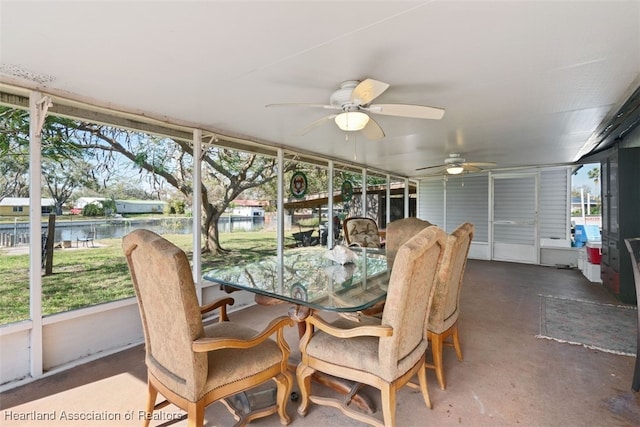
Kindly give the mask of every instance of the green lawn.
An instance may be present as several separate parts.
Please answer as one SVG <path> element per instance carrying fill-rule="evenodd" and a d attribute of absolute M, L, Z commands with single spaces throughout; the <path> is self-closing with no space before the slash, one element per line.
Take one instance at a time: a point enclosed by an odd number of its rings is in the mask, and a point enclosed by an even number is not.
<path fill-rule="evenodd" d="M 43 315 L 51 314 L 133 296 L 134 292 L 121 246 L 121 239 L 104 239 L 97 241 L 101 247 L 72 250 L 56 249 L 54 253 L 53 275 L 43 277 Z M 0 325 L 29 319 L 29 255 L 9 255 L 0 250 Z M 209 254 L 203 254 L 202 265 L 203 272 L 214 267 L 242 262 L 249 262 L 263 256 L 276 253 L 276 232 L 239 232 L 221 234 L 221 245 L 232 252 L 222 256 L 215 257 Z M 191 260 L 192 235 L 163 235 L 169 240 L 183 249 Z"/>

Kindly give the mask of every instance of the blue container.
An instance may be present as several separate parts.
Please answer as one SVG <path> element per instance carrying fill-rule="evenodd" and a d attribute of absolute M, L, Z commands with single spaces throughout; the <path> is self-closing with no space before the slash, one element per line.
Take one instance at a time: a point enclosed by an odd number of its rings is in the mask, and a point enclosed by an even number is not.
<path fill-rule="evenodd" d="M 576 225 L 575 228 L 574 239 L 575 247 L 582 247 L 586 244 L 587 240 L 587 234 L 584 225 Z"/>
<path fill-rule="evenodd" d="M 585 225 L 584 227 L 585 233 L 587 237 L 587 241 L 592 242 L 600 242 L 601 240 L 601 236 L 600 229 L 598 225 Z"/>

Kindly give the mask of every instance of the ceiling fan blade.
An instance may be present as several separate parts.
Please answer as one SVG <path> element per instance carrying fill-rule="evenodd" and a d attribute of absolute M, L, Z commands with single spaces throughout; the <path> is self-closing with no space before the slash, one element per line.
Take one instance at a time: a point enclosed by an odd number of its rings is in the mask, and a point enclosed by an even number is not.
<path fill-rule="evenodd" d="M 479 167 L 466 163 L 461 165 L 464 170 L 470 172 L 479 172 L 483 170 Z"/>
<path fill-rule="evenodd" d="M 368 122 L 366 126 L 361 130 L 365 137 L 371 140 L 378 140 L 384 138 L 385 134 L 384 132 L 378 123 L 370 117 Z"/>
<path fill-rule="evenodd" d="M 443 168 L 448 165 L 445 164 L 441 164 L 439 165 L 427 166 L 425 167 L 417 168 L 416 171 L 423 170 L 431 169 L 436 168 Z"/>
<path fill-rule="evenodd" d="M 372 79 L 366 79 L 358 84 L 354 89 L 351 95 L 351 102 L 361 105 L 366 105 L 368 104 L 384 92 L 389 86 L 389 84 L 379 81 Z"/>
<path fill-rule="evenodd" d="M 376 114 L 414 118 L 439 120 L 444 116 L 445 110 L 441 108 L 427 106 L 404 104 L 375 104 L 365 108 L 365 110 Z"/>
<path fill-rule="evenodd" d="M 328 109 L 339 110 L 342 108 L 331 105 L 325 104 L 317 104 L 297 103 L 278 103 L 274 104 L 268 104 L 264 106 L 268 108 L 275 107 L 302 107 L 319 108 Z"/>
<path fill-rule="evenodd" d="M 496 166 L 496 163 L 492 162 L 466 162 L 465 165 L 468 165 L 478 167 L 487 167 Z"/>
<path fill-rule="evenodd" d="M 304 135 L 311 131 L 312 130 L 334 119 L 337 115 L 333 114 L 332 115 L 326 116 L 319 119 L 313 122 L 309 125 L 298 132 L 299 135 Z"/>

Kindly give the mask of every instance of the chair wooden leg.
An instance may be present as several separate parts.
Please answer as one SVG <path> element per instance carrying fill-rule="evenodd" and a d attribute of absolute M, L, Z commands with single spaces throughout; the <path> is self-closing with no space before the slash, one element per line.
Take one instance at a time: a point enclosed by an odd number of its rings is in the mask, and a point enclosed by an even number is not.
<path fill-rule="evenodd" d="M 461 350 L 460 341 L 459 343 L 458 327 L 457 322 L 456 322 L 453 327 L 452 336 L 453 344 L 459 361 L 463 361 L 463 356 Z"/>
<path fill-rule="evenodd" d="M 147 416 L 145 418 L 143 423 L 143 427 L 148 427 L 152 418 L 152 414 L 153 414 L 155 406 L 155 402 L 157 397 L 158 392 L 154 386 L 148 381 L 148 392 L 146 406 L 145 411 Z"/>
<path fill-rule="evenodd" d="M 396 388 L 395 384 L 384 384 L 381 388 L 381 403 L 383 415 L 384 423 L 385 427 L 395 427 L 396 396 Z"/>
<path fill-rule="evenodd" d="M 444 377 L 443 360 L 443 343 L 444 339 L 443 335 L 439 334 L 431 334 L 431 343 L 432 347 L 433 363 L 439 385 L 443 391 L 446 387 L 446 382 Z"/>
<path fill-rule="evenodd" d="M 315 371 L 315 370 L 306 365 L 300 363 L 297 368 L 296 371 L 297 380 L 301 395 L 300 398 L 300 404 L 297 411 L 300 415 L 305 416 L 308 411 L 310 402 L 311 386 L 311 377 Z"/>
<path fill-rule="evenodd" d="M 422 393 L 426 406 L 430 409 L 432 409 L 432 405 L 429 394 L 428 390 L 428 386 L 426 376 L 426 367 L 424 363 L 423 363 L 419 370 L 417 374 L 418 376 L 420 389 Z"/>
<path fill-rule="evenodd" d="M 286 372 L 282 374 L 275 377 L 274 380 L 277 386 L 277 399 L 278 413 L 280 417 L 280 421 L 282 425 L 287 425 L 291 422 L 291 418 L 288 415 L 287 410 L 287 404 L 292 387 L 292 377 L 290 373 Z"/>
<path fill-rule="evenodd" d="M 187 427 L 202 427 L 204 423 L 204 410 L 205 408 L 203 399 L 202 401 L 196 402 L 189 402 L 187 410 L 188 418 L 187 423 Z"/>

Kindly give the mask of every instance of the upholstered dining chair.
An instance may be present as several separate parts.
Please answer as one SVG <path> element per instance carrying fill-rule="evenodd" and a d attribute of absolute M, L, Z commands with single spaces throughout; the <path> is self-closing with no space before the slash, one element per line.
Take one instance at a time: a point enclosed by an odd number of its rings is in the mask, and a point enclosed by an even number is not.
<path fill-rule="evenodd" d="M 203 426 L 205 406 L 217 401 L 223 403 L 241 426 L 256 418 L 266 416 L 277 412 L 283 425 L 291 422 L 286 410 L 286 403 L 292 387 L 292 376 L 287 369 L 290 350 L 284 338 L 283 328 L 294 324 L 288 316 L 282 316 L 273 320 L 263 331 L 259 332 L 228 320 L 226 306 L 233 303 L 233 298 L 223 298 L 200 308 L 197 300 L 191 267 L 184 251 L 150 230 L 138 229 L 123 237 L 123 246 L 136 294 L 143 326 L 148 376 L 148 391 L 144 426 L 148 426 L 154 411 L 171 403 L 187 412 L 189 427 Z M 275 381 L 277 388 L 277 404 L 248 413 L 240 413 L 225 399 L 271 380 Z M 220 308 L 219 322 L 203 326 L 202 314 Z M 158 392 L 166 399 L 156 405 Z"/>
<path fill-rule="evenodd" d="M 468 222 L 462 224 L 448 236 L 446 246 L 441 264 L 436 279 L 435 291 L 432 303 L 432 307 L 428 323 L 427 332 L 430 343 L 434 363 L 426 366 L 435 369 L 439 386 L 444 390 L 446 386 L 443 364 L 443 346 L 454 346 L 459 362 L 463 360 L 458 333 L 458 318 L 460 310 L 460 295 L 469 249 L 474 233 L 474 225 Z"/>
<path fill-rule="evenodd" d="M 431 408 L 425 373 L 425 353 L 428 347 L 426 328 L 430 305 L 422 302 L 431 298 L 436 275 L 446 242 L 446 233 L 437 227 L 431 227 L 422 231 L 399 249 L 395 267 L 391 272 L 386 302 L 381 323 L 363 325 L 341 317 L 330 324 L 315 312 L 306 319 L 306 331 L 300 341 L 301 361 L 297 369 L 298 384 L 301 392 L 301 401 L 298 412 L 305 416 L 311 403 L 338 408 L 347 416 L 372 425 L 391 427 L 395 425 L 396 391 L 408 382 L 417 373 L 421 392 L 426 405 Z M 348 406 L 348 402 L 311 394 L 311 377 L 316 371 L 381 389 L 383 421 Z"/>
<path fill-rule="evenodd" d="M 396 220 L 389 223 L 386 228 L 386 241 L 385 250 L 388 268 L 391 269 L 393 265 L 396 255 L 401 245 L 419 233 L 423 229 L 434 224 L 428 221 L 413 217 L 409 217 L 397 220 Z"/>
<path fill-rule="evenodd" d="M 345 241 L 348 246 L 354 245 L 354 246 L 378 248 L 382 246 L 380 238 L 378 226 L 373 219 L 365 217 L 348 217 L 343 222 L 343 228 Z"/>
<path fill-rule="evenodd" d="M 434 224 L 414 217 L 409 217 L 390 222 L 387 226 L 386 235 L 385 251 L 388 269 L 391 270 L 397 253 L 400 247 L 407 241 L 419 233 L 423 229 Z M 362 321 L 362 316 L 374 316 L 381 317 L 385 302 L 383 301 L 373 306 L 354 315 L 351 313 L 345 315 L 345 317 L 355 319 Z"/>

